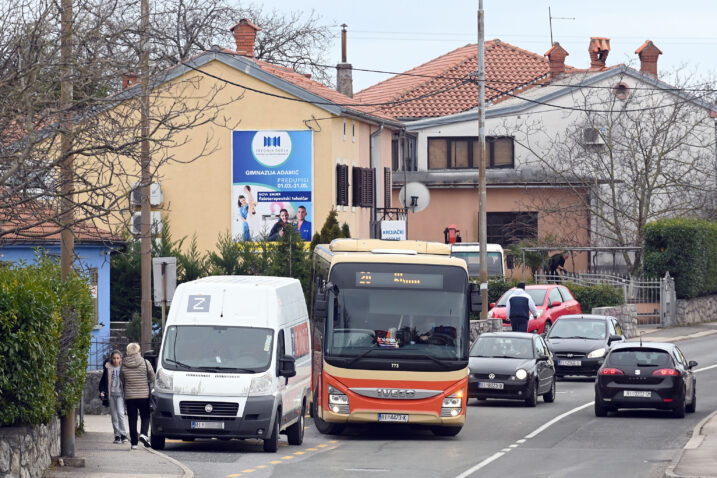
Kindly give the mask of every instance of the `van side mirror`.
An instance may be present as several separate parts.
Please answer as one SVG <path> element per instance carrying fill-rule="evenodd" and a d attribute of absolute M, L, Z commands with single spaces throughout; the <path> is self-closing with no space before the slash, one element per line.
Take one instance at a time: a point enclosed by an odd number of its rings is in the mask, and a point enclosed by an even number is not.
<path fill-rule="evenodd" d="M 506 256 L 506 265 L 507 269 L 511 270 L 514 269 L 514 256 L 511 254 L 510 254 Z"/>
<path fill-rule="evenodd" d="M 481 292 L 478 286 L 477 288 L 475 284 L 471 283 L 470 290 L 470 311 L 474 313 L 480 313 L 482 309 L 482 301 Z"/>
<path fill-rule="evenodd" d="M 157 361 L 157 355 L 155 351 L 153 350 L 149 350 L 143 354 L 145 359 L 149 362 L 153 369 L 156 371 L 157 367 L 156 365 Z"/>
<path fill-rule="evenodd" d="M 288 378 L 296 375 L 295 362 L 295 357 L 287 355 L 279 359 L 279 371 L 278 375 Z"/>

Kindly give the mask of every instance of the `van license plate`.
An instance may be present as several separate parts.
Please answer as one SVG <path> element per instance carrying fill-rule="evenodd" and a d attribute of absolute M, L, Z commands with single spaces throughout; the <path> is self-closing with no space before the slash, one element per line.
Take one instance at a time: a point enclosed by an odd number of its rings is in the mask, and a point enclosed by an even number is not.
<path fill-rule="evenodd" d="M 381 422 L 405 423 L 408 423 L 408 414 L 398 414 L 382 413 L 378 413 L 378 421 Z"/>
<path fill-rule="evenodd" d="M 651 391 L 623 391 L 624 397 L 631 397 L 650 398 L 651 396 Z"/>
<path fill-rule="evenodd" d="M 226 423 L 222 422 L 209 422 L 195 421 L 191 421 L 191 429 L 224 429 Z"/>

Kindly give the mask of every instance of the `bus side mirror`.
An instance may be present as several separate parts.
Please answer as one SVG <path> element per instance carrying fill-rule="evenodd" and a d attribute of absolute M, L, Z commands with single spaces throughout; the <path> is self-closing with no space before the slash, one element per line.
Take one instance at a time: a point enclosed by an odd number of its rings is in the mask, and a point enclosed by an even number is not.
<path fill-rule="evenodd" d="M 514 256 L 511 254 L 510 254 L 506 256 L 506 265 L 507 269 L 511 270 L 514 269 Z"/>
<path fill-rule="evenodd" d="M 480 313 L 482 309 L 482 300 L 481 293 L 480 289 L 476 285 L 472 283 L 470 287 L 470 311 L 474 313 Z"/>

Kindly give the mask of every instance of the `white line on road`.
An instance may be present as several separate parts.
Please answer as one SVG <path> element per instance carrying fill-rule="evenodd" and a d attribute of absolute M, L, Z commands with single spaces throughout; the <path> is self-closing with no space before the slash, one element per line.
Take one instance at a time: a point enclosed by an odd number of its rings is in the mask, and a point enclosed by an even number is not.
<path fill-rule="evenodd" d="M 694 370 L 695 373 L 711 369 L 716 368 L 717 368 L 717 364 L 709 366 Z"/>
<path fill-rule="evenodd" d="M 595 403 L 592 401 L 585 404 L 575 408 L 556 417 L 546 423 L 529 434 L 525 436 L 526 439 L 530 439 L 536 436 L 543 431 L 557 422 L 566 417 L 583 409 L 593 405 Z"/>
<path fill-rule="evenodd" d="M 487 458 L 473 467 L 459 475 L 455 478 L 465 478 L 477 471 L 486 466 L 492 462 L 503 456 L 506 453 L 498 452 L 491 456 Z"/>

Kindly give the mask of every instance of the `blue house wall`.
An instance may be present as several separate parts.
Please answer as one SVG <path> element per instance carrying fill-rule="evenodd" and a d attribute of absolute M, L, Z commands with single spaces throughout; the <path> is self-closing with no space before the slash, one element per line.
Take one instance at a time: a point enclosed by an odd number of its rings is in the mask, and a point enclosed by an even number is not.
<path fill-rule="evenodd" d="M 110 256 L 111 248 L 101 243 L 93 244 L 75 243 L 76 268 L 88 274 L 90 269 L 96 268 L 98 273 L 97 301 L 98 317 L 98 322 L 92 331 L 92 344 L 88 369 L 96 368 L 96 364 L 104 354 L 106 346 L 110 339 Z M 0 260 L 13 263 L 20 263 L 31 264 L 35 262 L 37 257 L 36 249 L 41 249 L 52 255 L 60 256 L 60 247 L 59 242 L 46 243 L 26 243 L 0 246 Z"/>

